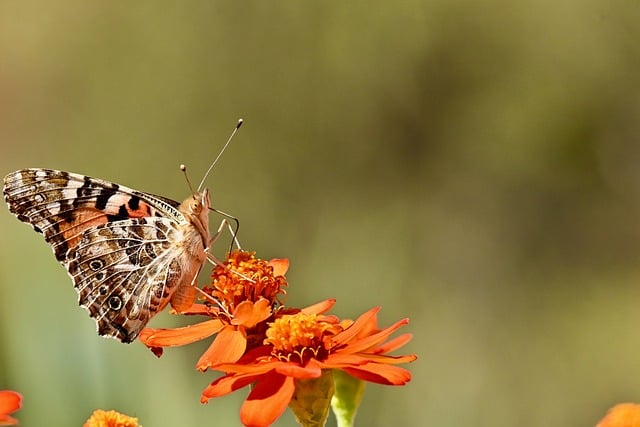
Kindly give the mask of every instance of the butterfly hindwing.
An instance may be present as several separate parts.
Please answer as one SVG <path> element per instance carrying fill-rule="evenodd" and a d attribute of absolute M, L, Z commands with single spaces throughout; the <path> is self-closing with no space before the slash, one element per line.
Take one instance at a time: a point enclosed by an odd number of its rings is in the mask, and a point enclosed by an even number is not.
<path fill-rule="evenodd" d="M 78 292 L 80 305 L 84 307 L 96 321 L 100 335 L 112 336 L 124 342 L 132 342 L 152 316 L 163 308 L 168 302 L 173 290 L 179 285 L 183 277 L 179 254 L 172 250 L 172 244 L 179 234 L 169 219 L 152 217 L 126 220 L 99 225 L 85 231 L 76 247 L 70 250 L 68 262 L 66 266 Z"/>

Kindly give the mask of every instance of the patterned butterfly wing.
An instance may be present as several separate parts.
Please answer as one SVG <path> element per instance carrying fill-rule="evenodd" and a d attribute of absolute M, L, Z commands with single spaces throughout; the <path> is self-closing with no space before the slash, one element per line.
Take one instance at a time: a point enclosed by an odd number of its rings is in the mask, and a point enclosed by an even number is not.
<path fill-rule="evenodd" d="M 42 234 L 51 246 L 58 261 L 64 262 L 67 252 L 77 244 L 82 234 L 86 229 L 100 224 L 132 218 L 159 216 L 183 222 L 185 217 L 177 210 L 178 202 L 157 198 L 114 183 L 67 172 L 43 169 L 23 169 L 11 173 L 4 178 L 4 196 L 10 211 L 22 221 L 31 224 L 34 230 Z"/>
<path fill-rule="evenodd" d="M 136 191 L 114 183 L 67 172 L 43 169 L 23 169 L 7 175 L 4 180 L 4 196 L 11 212 L 42 234 L 51 246 L 56 257 L 69 271 L 79 295 L 79 302 L 97 322 L 99 334 L 116 338 L 124 342 L 132 342 L 152 316 L 166 306 L 172 291 L 182 284 L 189 284 L 201 266 L 201 260 L 194 260 L 193 253 L 199 254 L 205 249 L 192 225 L 178 209 L 178 202 Z M 184 248 L 192 249 L 190 254 Z"/>
<path fill-rule="evenodd" d="M 96 321 L 99 334 L 115 337 L 126 343 L 133 341 L 152 316 L 164 308 L 169 301 L 172 293 L 185 277 L 180 252 L 172 250 L 181 233 L 169 219 L 152 217 L 126 220 L 103 224 L 86 230 L 83 234 L 78 245 L 69 251 L 67 267 L 79 294 L 80 303 Z"/>

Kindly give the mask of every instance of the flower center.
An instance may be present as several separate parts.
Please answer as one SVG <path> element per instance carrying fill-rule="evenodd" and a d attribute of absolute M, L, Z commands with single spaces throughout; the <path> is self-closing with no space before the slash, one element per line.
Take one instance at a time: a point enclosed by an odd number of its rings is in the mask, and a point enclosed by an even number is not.
<path fill-rule="evenodd" d="M 256 302 L 261 298 L 267 299 L 271 304 L 280 303 L 279 297 L 285 294 L 286 280 L 283 276 L 274 276 L 274 269 L 264 260 L 255 258 L 255 252 L 242 251 L 241 250 L 230 253 L 223 266 L 217 265 L 212 272 L 212 286 L 204 290 L 209 293 L 231 312 L 240 303 L 247 300 Z"/>
<path fill-rule="evenodd" d="M 269 324 L 264 342 L 273 346 L 272 354 L 280 360 L 295 361 L 302 363 L 313 357 L 317 359 L 321 359 L 325 358 L 327 354 L 323 342 L 324 337 L 333 330 L 335 326 L 327 322 L 323 321 L 315 314 L 298 313 L 291 315 L 284 315 L 278 318 L 273 322 Z"/>

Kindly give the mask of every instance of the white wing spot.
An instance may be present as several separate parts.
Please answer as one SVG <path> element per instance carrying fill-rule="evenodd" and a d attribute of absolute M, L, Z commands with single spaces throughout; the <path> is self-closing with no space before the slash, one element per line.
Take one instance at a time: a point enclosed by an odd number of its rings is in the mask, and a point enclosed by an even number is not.
<path fill-rule="evenodd" d="M 70 180 L 62 191 L 63 198 L 71 200 L 76 198 L 77 196 L 77 189 L 81 187 L 83 183 L 79 181 L 74 180 Z"/>

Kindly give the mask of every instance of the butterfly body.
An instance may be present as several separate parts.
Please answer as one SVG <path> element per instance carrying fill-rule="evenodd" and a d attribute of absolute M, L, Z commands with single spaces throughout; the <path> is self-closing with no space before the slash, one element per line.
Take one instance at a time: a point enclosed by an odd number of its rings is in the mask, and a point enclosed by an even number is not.
<path fill-rule="evenodd" d="M 10 211 L 22 221 L 30 224 L 51 245 L 55 256 L 69 272 L 79 296 L 79 302 L 97 322 L 98 334 L 128 342 L 133 341 L 151 318 L 170 302 L 173 295 L 184 294 L 181 290 L 192 286 L 207 257 L 207 251 L 211 238 L 208 225 L 209 195 L 207 190 L 189 197 L 181 204 L 172 200 L 138 191 L 106 181 L 67 172 L 45 169 L 23 169 L 11 173 L 4 178 L 4 196 Z"/>

